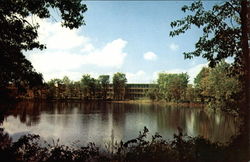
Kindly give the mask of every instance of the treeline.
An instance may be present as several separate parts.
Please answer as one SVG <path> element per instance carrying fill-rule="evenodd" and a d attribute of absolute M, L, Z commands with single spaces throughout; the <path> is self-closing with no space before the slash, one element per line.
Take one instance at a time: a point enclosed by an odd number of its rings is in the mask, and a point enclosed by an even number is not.
<path fill-rule="evenodd" d="M 230 111 L 239 112 L 239 106 L 243 98 L 242 95 L 242 84 L 240 80 L 240 74 L 236 74 L 232 75 L 232 66 L 224 61 L 215 66 L 214 68 L 204 67 L 202 69 L 194 79 L 194 84 L 189 84 L 189 77 L 187 73 L 176 74 L 164 73 L 159 73 L 156 82 L 150 85 L 147 91 L 144 91 L 145 96 L 154 101 L 158 101 L 163 100 L 167 102 L 196 103 L 200 103 L 205 104 L 212 108 L 219 108 L 225 111 Z M 112 76 L 112 82 L 110 82 L 111 79 L 109 75 L 101 75 L 96 79 L 87 74 L 83 75 L 80 81 L 72 81 L 66 76 L 62 79 L 53 79 L 47 83 L 47 99 L 74 99 L 93 100 L 100 99 L 105 100 L 109 99 L 120 100 L 125 100 L 126 86 L 127 80 L 125 74 L 117 72 Z"/>
<path fill-rule="evenodd" d="M 80 99 L 89 100 L 100 99 L 104 100 L 108 99 L 108 92 L 110 84 L 110 76 L 108 75 L 101 75 L 96 79 L 92 77 L 88 74 L 84 74 L 86 75 L 83 75 L 80 81 L 74 81 L 70 80 L 66 75 L 63 79 L 53 79 L 48 82 L 47 83 L 48 88 L 47 97 L 49 99 Z M 113 93 L 112 99 L 116 99 L 119 100 L 124 99 L 125 92 L 125 88 L 127 80 L 125 74 L 118 72 L 113 75 L 112 80 L 112 95 Z"/>
<path fill-rule="evenodd" d="M 164 100 L 168 102 L 184 102 L 199 103 L 203 103 L 213 108 L 219 108 L 226 111 L 230 111 L 239 112 L 239 105 L 242 100 L 242 85 L 240 81 L 240 74 L 232 75 L 232 69 L 231 65 L 223 61 L 213 68 L 203 67 L 199 73 L 194 80 L 194 85 L 188 83 L 189 76 L 185 73 L 180 74 L 176 74 L 160 73 L 157 80 L 155 86 L 147 92 L 147 96 L 152 100 Z"/>

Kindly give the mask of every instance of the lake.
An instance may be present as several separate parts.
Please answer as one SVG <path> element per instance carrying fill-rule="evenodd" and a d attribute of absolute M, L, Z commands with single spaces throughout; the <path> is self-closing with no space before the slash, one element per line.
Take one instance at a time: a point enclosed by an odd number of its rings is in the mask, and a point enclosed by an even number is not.
<path fill-rule="evenodd" d="M 142 131 L 145 125 L 149 130 L 149 134 L 150 136 L 157 132 L 166 139 L 173 139 L 173 134 L 178 132 L 176 127 L 181 127 L 185 133 L 191 136 L 196 136 L 200 135 L 213 141 L 227 142 L 237 131 L 236 119 L 226 114 L 205 111 L 201 108 L 181 107 L 173 107 L 154 104 L 132 104 L 116 103 L 94 102 L 73 102 L 22 102 L 9 108 L 4 115 L 1 125 L 4 129 L 12 138 L 15 141 L 21 136 L 29 133 L 38 134 L 44 139 L 50 142 L 54 139 L 59 139 L 61 144 L 65 144 L 69 145 L 75 142 L 82 144 L 85 144 L 89 142 L 94 142 L 98 145 L 103 145 L 113 140 L 117 141 L 124 140 L 128 140 L 137 137 L 140 131 Z"/>

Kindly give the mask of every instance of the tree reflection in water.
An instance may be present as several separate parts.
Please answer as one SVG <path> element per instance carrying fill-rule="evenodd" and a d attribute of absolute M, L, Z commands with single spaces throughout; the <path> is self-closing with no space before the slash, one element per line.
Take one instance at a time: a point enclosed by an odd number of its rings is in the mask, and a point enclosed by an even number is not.
<path fill-rule="evenodd" d="M 59 138 L 63 144 L 69 144 L 75 141 L 79 140 L 84 143 L 93 142 L 100 144 L 110 141 L 110 137 L 113 136 L 115 141 L 126 140 L 136 137 L 139 131 L 145 126 L 149 129 L 152 134 L 159 132 L 165 139 L 172 139 L 174 133 L 177 133 L 177 127 L 181 127 L 184 133 L 186 133 L 191 136 L 196 136 L 200 135 L 213 141 L 227 142 L 231 136 L 236 134 L 238 125 L 233 117 L 222 113 L 206 112 L 202 108 L 182 107 L 172 107 L 153 104 L 130 104 L 116 103 L 94 102 L 22 102 L 15 105 L 9 105 L 2 118 L 2 126 L 9 135 L 16 141 L 21 135 L 29 133 L 39 134 L 43 138 L 47 140 L 52 138 L 55 139 Z"/>

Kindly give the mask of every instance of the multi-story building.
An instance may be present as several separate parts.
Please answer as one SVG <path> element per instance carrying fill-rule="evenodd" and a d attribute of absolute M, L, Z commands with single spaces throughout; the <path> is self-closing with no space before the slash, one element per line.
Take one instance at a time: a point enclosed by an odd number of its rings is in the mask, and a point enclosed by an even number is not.
<path fill-rule="evenodd" d="M 137 99 L 146 97 L 146 92 L 152 87 L 151 84 L 140 84 L 136 83 L 138 84 L 127 84 L 126 86 L 125 95 L 125 99 Z"/>
<path fill-rule="evenodd" d="M 154 84 L 137 83 L 128 83 L 130 84 L 126 84 L 126 86 L 124 96 L 123 98 L 126 99 L 137 99 L 146 97 L 146 92 L 151 88 L 152 88 Z M 107 98 L 112 99 L 114 98 L 114 95 L 113 86 L 114 85 L 110 84 L 108 89 Z"/>
<path fill-rule="evenodd" d="M 114 93 L 113 85 L 111 84 L 109 84 L 107 92 L 107 96 L 106 99 L 115 100 L 132 100 L 136 99 L 145 98 L 148 90 L 153 87 L 154 87 L 155 84 L 144 84 L 140 83 L 132 84 L 130 83 L 125 85 L 127 86 L 121 90 L 119 96 L 115 96 Z M 53 93 L 51 97 L 49 98 L 56 99 L 75 99 L 79 100 L 90 99 L 90 100 L 101 99 L 102 93 L 101 91 L 96 91 L 94 95 L 95 96 L 90 96 L 94 94 L 88 94 L 85 96 L 83 95 L 85 95 L 80 89 L 80 88 L 68 90 L 67 89 L 64 85 L 59 85 L 54 87 Z"/>

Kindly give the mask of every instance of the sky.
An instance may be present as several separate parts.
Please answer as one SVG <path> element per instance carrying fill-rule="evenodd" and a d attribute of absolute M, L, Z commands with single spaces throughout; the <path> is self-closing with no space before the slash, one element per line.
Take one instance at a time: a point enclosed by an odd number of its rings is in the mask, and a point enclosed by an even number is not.
<path fill-rule="evenodd" d="M 74 30 L 61 27 L 60 21 L 56 21 L 53 19 L 47 19 L 43 20 L 33 17 L 29 19 L 40 24 L 38 40 L 42 43 L 46 44 L 47 48 L 43 51 L 37 50 L 26 52 L 26 56 L 32 63 L 37 72 L 41 72 L 46 82 L 54 78 L 62 78 L 67 75 L 71 80 L 77 81 L 81 79 L 82 75 L 88 74 L 96 78 L 100 75 L 107 74 L 112 76 L 114 73 L 119 72 L 125 73 L 129 83 L 151 83 L 156 80 L 159 72 L 176 73 L 186 72 L 190 75 L 190 84 L 203 66 L 207 66 L 207 61 L 201 57 L 197 57 L 192 59 L 184 59 L 183 52 L 188 52 L 194 50 L 195 43 L 202 34 L 201 30 L 193 28 L 184 34 L 173 38 L 169 36 L 169 32 L 173 30 L 170 25 L 172 21 L 183 18 L 186 14 L 181 11 L 181 7 L 186 4 L 189 4 L 193 1 L 98 1 L 86 1 L 88 9 L 84 14 L 86 25 Z M 209 7 L 218 2 L 214 1 L 205 1 L 205 7 Z M 52 16 L 57 17 L 55 11 Z"/>

